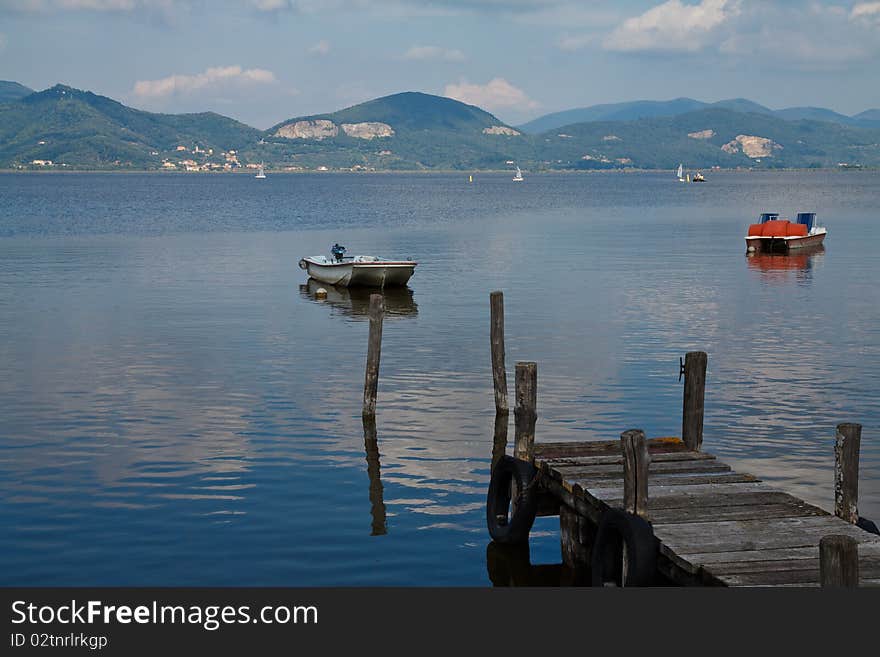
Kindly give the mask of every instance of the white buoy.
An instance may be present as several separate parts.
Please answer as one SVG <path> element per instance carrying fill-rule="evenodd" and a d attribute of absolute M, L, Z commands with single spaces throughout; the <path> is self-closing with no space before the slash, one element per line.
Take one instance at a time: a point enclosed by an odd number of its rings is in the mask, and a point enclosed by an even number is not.
<path fill-rule="evenodd" d="M 318 288 L 315 293 L 315 298 L 318 299 L 326 299 L 328 294 L 326 289 L 322 288 Z"/>

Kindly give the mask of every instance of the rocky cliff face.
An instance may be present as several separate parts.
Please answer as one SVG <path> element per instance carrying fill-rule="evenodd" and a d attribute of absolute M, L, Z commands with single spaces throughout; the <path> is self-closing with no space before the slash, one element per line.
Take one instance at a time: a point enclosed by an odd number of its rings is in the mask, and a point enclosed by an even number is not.
<path fill-rule="evenodd" d="M 392 137 L 395 133 L 390 125 L 379 122 L 362 122 L 364 123 L 342 124 L 341 126 L 345 134 L 351 137 L 370 140 L 377 138 Z"/>
<path fill-rule="evenodd" d="M 275 136 L 292 139 L 313 139 L 320 140 L 338 136 L 338 127 L 332 121 L 326 120 L 318 119 L 316 120 L 306 120 L 298 121 L 281 126 L 276 132 Z"/>
<path fill-rule="evenodd" d="M 356 138 L 368 140 L 392 136 L 396 133 L 390 125 L 379 122 L 347 123 L 337 126 L 334 122 L 324 119 L 316 119 L 314 120 L 301 120 L 283 125 L 276 131 L 275 136 L 291 139 L 308 139 L 321 140 L 338 136 L 340 126 L 345 135 Z"/>
<path fill-rule="evenodd" d="M 738 135 L 735 139 L 725 144 L 721 147 L 725 152 L 733 154 L 737 153 L 741 150 L 747 156 L 751 158 L 771 157 L 775 150 L 780 150 L 784 147 L 768 138 L 750 135 Z"/>
<path fill-rule="evenodd" d="M 482 129 L 483 134 L 491 135 L 495 135 L 518 136 L 522 134 L 515 129 L 504 126 L 493 126 Z"/>

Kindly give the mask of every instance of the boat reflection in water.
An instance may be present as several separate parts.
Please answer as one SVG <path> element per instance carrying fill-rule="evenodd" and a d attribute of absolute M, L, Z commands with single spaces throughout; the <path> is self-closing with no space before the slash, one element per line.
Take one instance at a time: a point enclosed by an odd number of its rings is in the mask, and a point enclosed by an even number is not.
<path fill-rule="evenodd" d="M 418 306 L 413 297 L 413 291 L 407 286 L 388 287 L 381 290 L 377 288 L 363 287 L 339 287 L 321 283 L 311 277 L 306 283 L 299 286 L 300 295 L 315 302 L 329 304 L 348 316 L 367 318 L 370 304 L 370 295 L 376 293 L 383 293 L 385 304 L 385 319 L 392 318 L 398 316 L 415 316 L 418 312 Z M 315 299 L 315 293 L 320 287 L 327 291 L 326 299 Z"/>
<path fill-rule="evenodd" d="M 748 269 L 759 272 L 761 279 L 767 282 L 784 283 L 791 281 L 806 282 L 810 280 L 813 267 L 822 261 L 826 248 L 821 244 L 814 247 L 805 247 L 789 254 L 752 252 L 746 255 Z"/>

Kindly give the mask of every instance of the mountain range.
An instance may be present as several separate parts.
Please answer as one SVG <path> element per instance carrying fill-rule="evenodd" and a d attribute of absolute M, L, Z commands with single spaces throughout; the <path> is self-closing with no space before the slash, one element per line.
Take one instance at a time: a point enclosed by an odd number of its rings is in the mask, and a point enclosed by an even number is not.
<path fill-rule="evenodd" d="M 648 100 L 596 105 L 547 114 L 520 126 L 519 129 L 528 134 L 537 134 L 575 123 L 597 121 L 628 121 L 678 115 L 703 109 L 727 109 L 739 112 L 773 115 L 787 120 L 798 120 L 802 119 L 831 122 L 861 127 L 880 127 L 880 110 L 873 109 L 851 116 L 844 115 L 829 109 L 814 107 L 796 107 L 774 110 L 749 100 L 740 98 L 708 103 L 688 98 L 678 98 L 667 101 L 654 101 Z"/>
<path fill-rule="evenodd" d="M 683 162 L 690 168 L 727 167 L 787 167 L 880 166 L 880 110 L 871 110 L 849 117 L 821 108 L 770 109 L 744 99 L 707 103 L 687 98 L 602 105 L 550 114 L 515 128 L 482 109 L 448 98 L 415 92 L 394 94 L 330 113 L 291 118 L 263 131 L 212 112 L 193 114 L 158 114 L 131 108 L 109 98 L 60 84 L 38 93 L 14 82 L 0 82 L 0 169 L 236 170 L 265 163 L 269 170 L 465 170 L 510 168 L 514 162 L 529 170 L 641 168 L 670 169 Z"/>

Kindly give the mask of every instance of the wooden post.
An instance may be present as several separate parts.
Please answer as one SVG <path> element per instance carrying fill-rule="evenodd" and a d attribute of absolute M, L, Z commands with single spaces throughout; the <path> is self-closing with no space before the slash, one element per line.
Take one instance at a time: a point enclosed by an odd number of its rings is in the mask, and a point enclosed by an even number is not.
<path fill-rule="evenodd" d="M 370 294 L 369 319 L 370 325 L 365 377 L 363 405 L 362 416 L 367 417 L 374 417 L 375 413 L 381 350 L 382 330 L 385 306 L 383 296 L 379 294 Z"/>
<path fill-rule="evenodd" d="M 386 508 L 384 502 L 383 486 L 381 480 L 380 456 L 378 446 L 375 416 L 362 416 L 367 467 L 369 482 L 369 497 L 371 505 L 371 536 L 386 534 Z"/>
<path fill-rule="evenodd" d="M 559 508 L 560 528 L 560 534 L 562 561 L 567 569 L 570 583 L 575 585 L 588 582 L 587 573 L 591 562 L 592 546 L 595 540 L 595 526 L 575 511 L 563 503 Z"/>
<path fill-rule="evenodd" d="M 837 426 L 835 445 L 835 515 L 848 522 L 854 524 L 858 523 L 858 486 L 861 425 L 854 423 L 842 423 Z"/>
<path fill-rule="evenodd" d="M 647 519 L 648 495 L 648 473 L 650 461 L 644 430 L 634 429 L 623 432 L 620 438 L 623 455 L 624 477 L 624 510 Z"/>
<path fill-rule="evenodd" d="M 684 370 L 684 384 L 682 430 L 682 439 L 689 450 L 697 451 L 701 449 L 703 434 L 704 402 L 707 362 L 707 354 L 703 352 L 688 352 L 685 357 Z"/>
<path fill-rule="evenodd" d="M 491 465 L 492 469 L 497 463 L 506 453 L 508 438 L 509 412 L 498 412 L 495 417 L 492 458 Z"/>
<path fill-rule="evenodd" d="M 490 293 L 490 306 L 491 310 L 490 331 L 491 352 L 496 413 L 509 413 L 505 360 L 504 317 L 503 292 L 495 291 Z"/>
<path fill-rule="evenodd" d="M 532 461 L 534 457 L 534 437 L 537 414 L 537 364 L 533 362 L 517 362 L 515 373 L 515 395 L 516 399 L 515 412 L 515 434 L 514 457 L 524 460 Z"/>
<path fill-rule="evenodd" d="M 857 587 L 859 582 L 858 551 L 858 544 L 855 538 L 843 535 L 830 535 L 822 538 L 819 545 L 820 555 L 820 582 L 822 587 Z"/>

